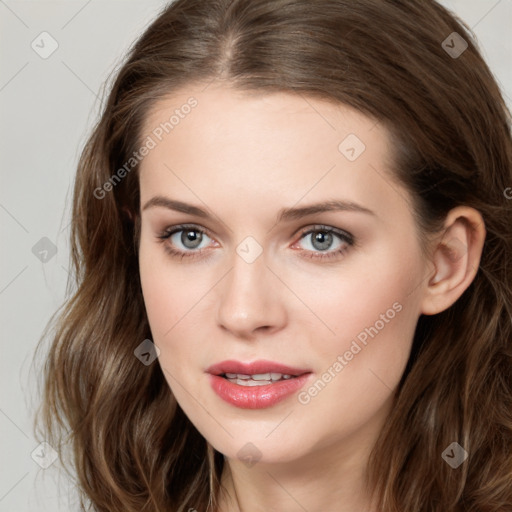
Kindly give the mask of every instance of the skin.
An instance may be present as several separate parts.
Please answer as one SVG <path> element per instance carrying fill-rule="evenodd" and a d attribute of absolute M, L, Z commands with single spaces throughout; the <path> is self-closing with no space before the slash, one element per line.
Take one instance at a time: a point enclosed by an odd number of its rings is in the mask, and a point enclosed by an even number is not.
<path fill-rule="evenodd" d="M 146 308 L 155 344 L 160 348 L 159 362 L 176 400 L 198 430 L 226 459 L 219 511 L 377 511 L 364 486 L 365 462 L 392 406 L 393 394 L 406 366 L 419 314 L 434 314 L 450 306 L 470 284 L 478 267 L 485 231 L 479 212 L 462 206 L 449 213 L 443 231 L 431 238 L 431 253 L 422 253 L 411 208 L 412 198 L 391 176 L 393 147 L 383 126 L 347 106 L 285 93 L 260 94 L 237 91 L 224 81 L 208 85 L 191 85 L 158 102 L 146 118 L 144 138 L 193 95 L 199 104 L 143 158 L 140 171 L 141 209 L 140 276 Z M 313 383 L 347 351 L 358 334 L 376 323 L 396 302 L 402 307 L 377 333 L 320 392 L 304 405 L 295 395 L 271 407 L 258 410 L 239 409 L 223 401 L 210 387 L 206 367 L 230 358 L 246 362 L 264 358 L 313 371 Z M 351 201 L 371 210 L 373 214 L 351 211 L 324 212 L 276 224 L 280 208 L 298 207 L 333 199 Z M 190 249 L 180 241 L 181 232 L 164 241 L 157 237 L 164 231 L 183 222 L 207 231 L 198 249 Z M 349 246 L 336 236 L 323 250 L 306 231 L 318 224 L 352 233 L 357 245 Z M 208 210 L 209 219 L 159 206 L 144 207 L 154 196 L 163 196 Z M 355 161 L 348 160 L 337 147 L 350 134 L 355 134 L 367 147 Z M 236 247 L 250 235 L 263 251 L 251 264 L 237 254 Z M 258 449 L 258 462 L 248 465 L 236 455 L 249 442 Z M 197 258 L 170 256 L 165 246 L 187 253 L 203 251 Z M 330 259 L 309 259 L 307 255 L 333 253 L 344 246 L 347 251 Z"/>

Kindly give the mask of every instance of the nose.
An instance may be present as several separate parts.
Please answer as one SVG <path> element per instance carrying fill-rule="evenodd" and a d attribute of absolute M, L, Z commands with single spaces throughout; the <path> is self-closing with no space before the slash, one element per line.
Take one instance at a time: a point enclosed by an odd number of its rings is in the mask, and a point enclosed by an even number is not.
<path fill-rule="evenodd" d="M 269 268 L 263 253 L 254 262 L 248 263 L 235 253 L 233 260 L 233 266 L 218 287 L 219 297 L 217 313 L 217 324 L 224 330 L 228 331 L 238 338 L 251 339 L 263 333 L 269 334 L 280 331 L 285 325 L 288 318 L 283 300 L 283 285 Z"/>

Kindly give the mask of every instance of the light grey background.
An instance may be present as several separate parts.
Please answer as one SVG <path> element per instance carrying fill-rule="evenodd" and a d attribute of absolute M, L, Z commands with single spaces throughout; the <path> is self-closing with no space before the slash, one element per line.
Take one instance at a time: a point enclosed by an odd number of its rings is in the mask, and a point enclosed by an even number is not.
<path fill-rule="evenodd" d="M 34 349 L 45 325 L 64 297 L 69 265 L 68 242 L 71 187 L 80 150 L 99 110 L 100 87 L 121 60 L 127 48 L 163 7 L 164 1 L 94 0 L 72 1 L 18 1 L 0 0 L 0 226 L 1 234 L 0 273 L 1 343 L 0 374 L 0 512 L 53 511 L 79 510 L 77 505 L 67 503 L 66 480 L 55 471 L 56 463 L 44 471 L 30 456 L 39 444 L 33 439 L 32 420 L 37 396 L 36 377 L 31 366 Z M 480 46 L 506 97 L 508 103 L 512 108 L 512 0 L 443 0 L 443 4 L 453 10 L 475 30 Z M 31 250 L 45 236 L 57 249 L 56 255 L 44 263 Z M 59 47 L 45 60 L 30 46 L 35 39 L 41 53 L 51 48 L 49 36 L 39 36 L 47 31 Z"/>

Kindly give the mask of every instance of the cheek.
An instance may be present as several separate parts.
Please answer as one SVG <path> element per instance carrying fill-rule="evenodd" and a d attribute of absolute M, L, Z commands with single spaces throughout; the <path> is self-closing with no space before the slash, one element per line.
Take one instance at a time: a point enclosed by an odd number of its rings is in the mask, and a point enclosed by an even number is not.
<path fill-rule="evenodd" d="M 139 267 L 142 291 L 147 314 L 151 329 L 156 342 L 170 338 L 170 334 L 174 328 L 187 313 L 197 304 L 204 292 L 201 287 L 198 279 L 195 279 L 193 274 L 175 262 L 171 261 L 163 246 L 158 243 L 152 244 L 142 238 L 139 253 Z"/>
<path fill-rule="evenodd" d="M 372 254 L 371 262 L 360 260 L 348 270 L 317 280 L 314 288 L 303 280 L 298 293 L 304 296 L 308 305 L 321 321 L 315 320 L 318 330 L 318 336 L 311 336 L 310 352 L 320 357 L 326 370 L 332 366 L 341 355 L 343 368 L 336 375 L 344 374 L 347 379 L 349 374 L 353 382 L 366 387 L 371 380 L 378 381 L 372 371 L 388 385 L 393 388 L 399 380 L 407 362 L 418 317 L 419 305 L 419 286 L 422 266 L 417 248 L 413 246 L 405 249 L 406 259 L 391 248 Z"/>
<path fill-rule="evenodd" d="M 157 258 L 147 259 L 143 256 L 139 258 L 141 283 L 146 311 L 151 331 L 153 341 L 160 351 L 158 361 L 170 388 L 177 397 L 179 396 L 179 387 L 176 383 L 182 381 L 184 377 L 178 372 L 184 360 L 188 359 L 188 352 L 191 348 L 191 343 L 178 343 L 178 339 L 183 339 L 183 326 L 187 324 L 185 316 L 190 307 L 186 308 L 187 300 L 187 287 L 174 276 L 165 265 L 160 265 Z"/>
<path fill-rule="evenodd" d="M 200 276 L 198 271 L 194 271 L 191 267 L 180 266 L 175 261 L 171 262 L 163 247 L 158 244 L 154 247 L 141 243 L 139 254 L 139 268 L 144 301 L 153 341 L 160 351 L 158 360 L 169 386 L 180 404 L 186 404 L 189 397 L 183 390 L 181 383 L 188 382 L 188 386 L 195 386 L 190 379 L 197 380 L 202 374 L 195 376 L 186 369 L 192 366 L 197 366 L 197 356 L 205 351 L 204 332 L 205 318 L 201 311 L 202 300 L 210 287 L 205 275 Z"/>
<path fill-rule="evenodd" d="M 139 256 L 139 267 L 142 291 L 146 310 L 153 336 L 159 339 L 173 324 L 173 309 L 168 306 L 174 302 L 173 289 L 169 284 L 165 270 L 159 262 L 152 258 L 146 252 L 141 245 Z"/>
<path fill-rule="evenodd" d="M 335 288 L 329 288 L 322 298 L 318 296 L 317 312 L 335 333 L 326 332 L 322 337 L 311 337 L 311 344 L 306 348 L 307 352 L 318 357 L 318 373 L 309 388 L 305 388 L 297 397 L 309 421 L 317 425 L 315 418 L 322 418 L 321 423 L 333 438 L 343 437 L 360 428 L 383 408 L 391 406 L 393 393 L 403 374 L 408 360 L 417 319 L 417 307 L 406 276 L 398 270 L 394 272 L 384 273 L 376 272 L 370 281 L 350 280 Z"/>

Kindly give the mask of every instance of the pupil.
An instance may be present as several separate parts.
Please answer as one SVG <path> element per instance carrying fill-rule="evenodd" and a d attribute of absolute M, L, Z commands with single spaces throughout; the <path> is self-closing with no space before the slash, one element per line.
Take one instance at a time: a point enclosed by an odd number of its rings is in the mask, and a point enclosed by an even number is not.
<path fill-rule="evenodd" d="M 202 236 L 197 234 L 199 233 L 193 230 L 188 230 L 190 231 L 184 231 L 181 237 L 183 245 L 189 248 L 194 248 L 196 247 L 200 244 Z M 189 243 L 192 242 L 192 244 Z"/>
<path fill-rule="evenodd" d="M 317 234 L 315 235 L 313 244 L 316 248 L 320 250 L 324 249 L 328 249 L 332 242 L 332 235 L 331 233 L 323 232 L 317 232 Z M 320 244 L 319 246 L 315 246 L 315 242 Z"/>

